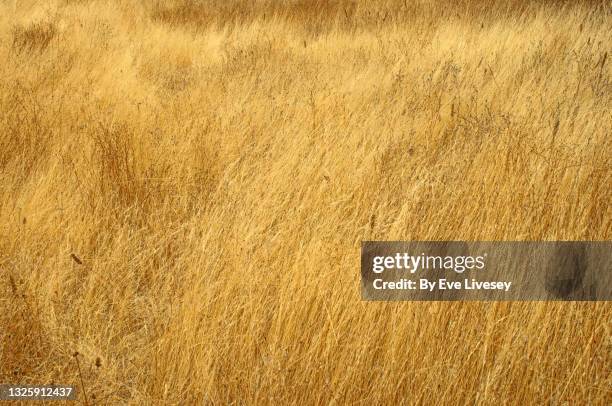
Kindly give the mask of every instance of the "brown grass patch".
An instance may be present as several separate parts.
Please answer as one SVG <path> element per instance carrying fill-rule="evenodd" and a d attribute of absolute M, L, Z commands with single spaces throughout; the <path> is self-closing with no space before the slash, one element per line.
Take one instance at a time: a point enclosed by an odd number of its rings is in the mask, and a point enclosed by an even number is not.
<path fill-rule="evenodd" d="M 57 30 L 54 24 L 50 22 L 37 22 L 26 26 L 20 25 L 15 26 L 13 30 L 13 47 L 19 51 L 27 50 L 30 51 L 44 51 L 50 44 L 57 34 Z"/>

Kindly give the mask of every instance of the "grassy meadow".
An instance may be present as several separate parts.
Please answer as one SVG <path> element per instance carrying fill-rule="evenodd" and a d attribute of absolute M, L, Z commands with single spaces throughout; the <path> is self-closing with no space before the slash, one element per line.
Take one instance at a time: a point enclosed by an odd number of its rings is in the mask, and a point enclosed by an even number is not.
<path fill-rule="evenodd" d="M 22 384 L 74 384 L 82 404 L 172 405 L 177 404 L 610 404 L 612 400 L 612 307 L 604 303 L 378 303 L 360 300 L 360 244 L 362 240 L 610 240 L 612 236 L 612 7 L 607 1 L 431 0 L 332 1 L 206 0 L 12 0 L 0 2 L 0 382 Z"/>

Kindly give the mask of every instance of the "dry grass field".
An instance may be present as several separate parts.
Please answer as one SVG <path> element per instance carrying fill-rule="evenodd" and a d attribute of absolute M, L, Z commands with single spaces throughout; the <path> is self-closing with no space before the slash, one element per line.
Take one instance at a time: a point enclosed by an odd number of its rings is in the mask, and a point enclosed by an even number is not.
<path fill-rule="evenodd" d="M 359 274 L 361 240 L 610 240 L 612 236 L 612 7 L 607 1 L 431 0 L 192 1 L 12 0 L 0 4 L 0 383 L 76 384 L 81 404 L 453 404 L 610 404 L 612 400 L 612 309 L 609 303 L 379 303 L 361 301 Z"/>

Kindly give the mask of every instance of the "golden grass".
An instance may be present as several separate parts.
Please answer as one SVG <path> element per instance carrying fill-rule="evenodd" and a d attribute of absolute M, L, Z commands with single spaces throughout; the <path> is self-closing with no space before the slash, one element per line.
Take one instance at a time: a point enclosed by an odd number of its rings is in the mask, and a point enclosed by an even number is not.
<path fill-rule="evenodd" d="M 609 240 L 612 236 L 612 146 L 610 42 L 611 10 L 606 1 L 356 1 L 230 2 L 50 1 L 0 5 L 0 261 L 0 382 L 84 384 L 89 404 L 241 404 L 526 403 L 611 404 L 610 303 L 362 303 L 359 288 L 360 240 L 373 239 L 555 240 L 560 239 Z"/>

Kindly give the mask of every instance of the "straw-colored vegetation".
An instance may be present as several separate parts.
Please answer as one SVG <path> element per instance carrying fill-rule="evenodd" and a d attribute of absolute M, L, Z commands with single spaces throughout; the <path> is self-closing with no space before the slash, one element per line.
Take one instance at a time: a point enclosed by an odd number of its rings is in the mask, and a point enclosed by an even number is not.
<path fill-rule="evenodd" d="M 612 238 L 612 80 L 610 58 L 612 15 L 608 1 L 431 0 L 411 1 L 110 1 L 10 0 L 0 6 L 0 383 L 74 383 L 87 404 L 187 404 L 198 402 L 250 404 L 413 403 L 611 404 L 611 312 L 610 303 L 362 303 L 359 286 L 360 240 L 369 239 L 551 240 Z"/>

